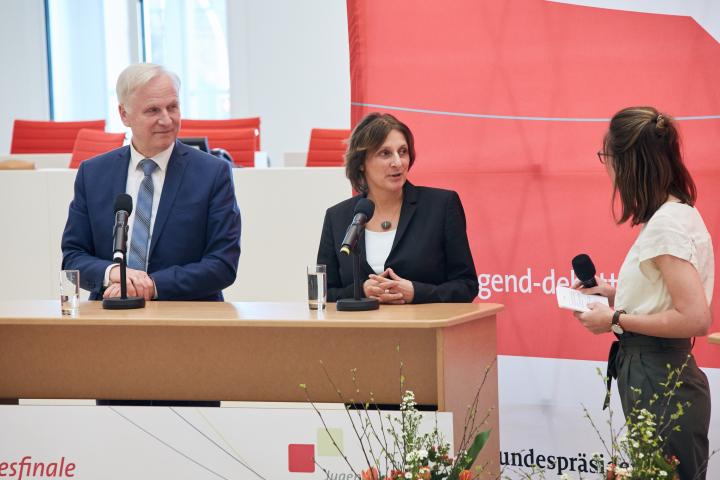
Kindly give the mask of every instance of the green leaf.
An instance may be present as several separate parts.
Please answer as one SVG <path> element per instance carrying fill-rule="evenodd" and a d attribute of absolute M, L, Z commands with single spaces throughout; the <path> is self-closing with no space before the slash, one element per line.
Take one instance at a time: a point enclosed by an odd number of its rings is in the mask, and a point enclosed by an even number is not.
<path fill-rule="evenodd" d="M 470 469 L 480 452 L 486 443 L 488 439 L 490 434 L 490 430 L 486 430 L 486 431 L 479 433 L 475 438 L 472 444 L 468 450 L 461 469 Z"/>

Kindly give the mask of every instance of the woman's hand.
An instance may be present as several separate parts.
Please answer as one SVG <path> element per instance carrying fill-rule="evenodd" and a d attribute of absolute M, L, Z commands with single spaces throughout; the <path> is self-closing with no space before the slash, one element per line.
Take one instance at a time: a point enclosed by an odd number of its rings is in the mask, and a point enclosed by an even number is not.
<path fill-rule="evenodd" d="M 411 303 L 414 296 L 414 288 L 412 282 L 399 276 L 390 268 L 378 275 L 372 274 L 364 283 L 363 287 L 366 296 L 373 298 L 377 298 L 381 303 L 392 304 L 400 304 Z"/>
<path fill-rule="evenodd" d="M 587 305 L 591 311 L 583 312 L 574 312 L 574 315 L 582 324 L 586 328 L 591 332 L 595 334 L 600 334 L 610 332 L 614 310 L 603 304 L 594 302 Z M 592 287 L 596 289 L 600 287 Z"/>
<path fill-rule="evenodd" d="M 390 280 L 386 277 L 388 271 L 386 271 L 379 275 L 372 274 L 363 284 L 364 295 L 369 298 L 377 298 L 381 303 L 392 304 L 400 304 L 405 303 L 402 298 L 402 293 L 394 292 L 390 289 L 396 288 L 394 282 Z"/>
<path fill-rule="evenodd" d="M 597 287 L 585 288 L 583 287 L 581 282 L 578 279 L 572 286 L 572 288 L 581 291 L 582 293 L 591 295 L 595 294 L 607 297 L 610 305 L 614 305 L 614 300 L 616 291 L 615 287 L 612 286 L 599 277 L 595 275 L 595 279 L 597 283 Z"/>

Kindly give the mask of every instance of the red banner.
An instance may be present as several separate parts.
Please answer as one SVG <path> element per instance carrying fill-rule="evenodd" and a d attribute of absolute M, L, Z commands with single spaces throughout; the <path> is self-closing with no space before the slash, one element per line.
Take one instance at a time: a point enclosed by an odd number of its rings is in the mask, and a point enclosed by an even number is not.
<path fill-rule="evenodd" d="M 720 169 L 716 160 L 720 157 L 720 93 L 715 80 L 720 77 L 720 44 L 690 17 L 609 10 L 536 0 L 459 0 L 445 4 L 404 0 L 348 0 L 353 124 L 370 111 L 384 111 L 395 115 L 410 126 L 416 137 L 417 161 L 409 177 L 416 184 L 450 188 L 460 193 L 466 212 L 471 245 L 481 283 L 480 299 L 507 305 L 499 320 L 499 354 L 595 360 L 605 360 L 611 335 L 592 336 L 568 312 L 557 308 L 553 287 L 570 280 L 572 256 L 587 252 L 607 279 L 615 279 L 620 266 L 639 229 L 615 225 L 610 208 L 611 183 L 596 157 L 611 114 L 628 105 L 652 105 L 679 118 L 686 162 L 698 185 L 698 205 L 717 247 L 720 242 Z M 700 338 L 694 350 L 702 367 L 720 367 L 720 350 Z M 720 331 L 720 321 L 711 330 Z"/>

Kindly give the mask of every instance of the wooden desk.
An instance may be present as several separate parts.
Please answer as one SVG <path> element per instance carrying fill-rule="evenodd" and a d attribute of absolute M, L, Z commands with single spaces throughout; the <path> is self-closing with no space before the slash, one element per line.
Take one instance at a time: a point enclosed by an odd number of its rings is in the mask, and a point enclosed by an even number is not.
<path fill-rule="evenodd" d="M 716 344 L 720 345 L 720 332 L 715 332 L 717 333 L 711 333 L 708 337 L 708 342 L 712 344 Z"/>
<path fill-rule="evenodd" d="M 496 359 L 496 315 L 503 307 L 497 304 L 444 304 L 385 306 L 373 312 L 337 312 L 333 303 L 323 312 L 310 311 L 305 303 L 150 302 L 144 310 L 104 311 L 99 302 L 82 302 L 78 318 L 62 317 L 58 301 L 0 301 L 0 398 L 91 398 L 177 400 L 306 401 L 299 384 L 307 384 L 311 399 L 317 402 L 341 402 L 322 370 L 321 360 L 346 401 L 370 402 L 370 391 L 376 403 L 398 404 L 400 400 L 400 358 L 404 364 L 405 388 L 414 390 L 418 404 L 430 404 L 453 413 L 456 446 L 462 436 L 467 406 L 471 404 L 485 371 Z M 482 393 L 477 414 L 491 410 L 489 425 L 493 432 L 480 460 L 491 462 L 496 471 L 499 448 L 497 369 L 494 364 Z M 355 392 L 350 370 L 356 367 L 360 392 Z"/>

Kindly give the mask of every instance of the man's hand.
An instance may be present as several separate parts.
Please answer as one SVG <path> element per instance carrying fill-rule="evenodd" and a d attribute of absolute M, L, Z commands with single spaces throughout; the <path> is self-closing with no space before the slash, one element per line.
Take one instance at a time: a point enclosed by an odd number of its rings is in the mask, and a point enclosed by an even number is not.
<path fill-rule="evenodd" d="M 152 300 L 155 296 L 155 284 L 151 277 L 144 271 L 126 268 L 126 278 L 127 292 L 128 296 L 136 296 L 143 297 L 147 300 Z M 111 268 L 109 278 L 110 284 L 106 289 L 102 298 L 120 297 L 120 271 L 119 266 Z"/>

